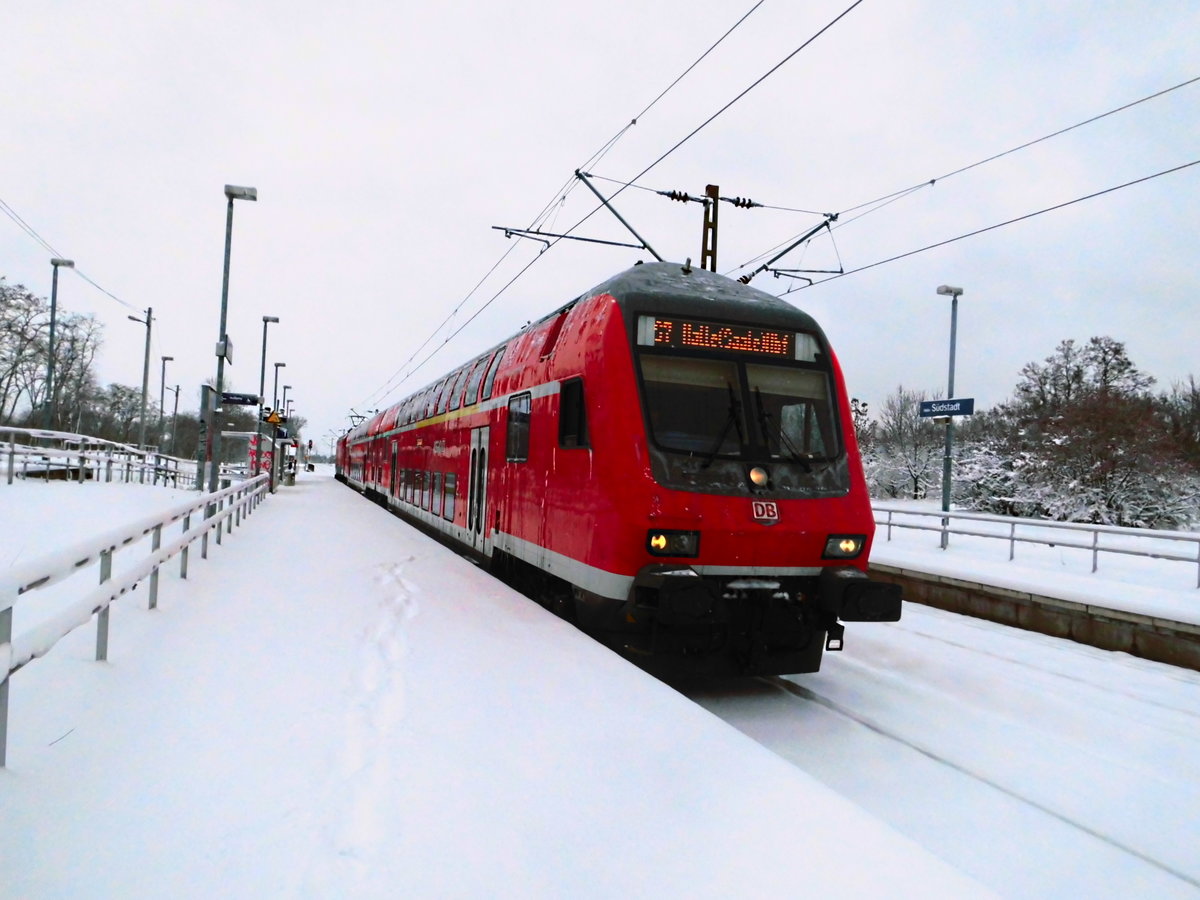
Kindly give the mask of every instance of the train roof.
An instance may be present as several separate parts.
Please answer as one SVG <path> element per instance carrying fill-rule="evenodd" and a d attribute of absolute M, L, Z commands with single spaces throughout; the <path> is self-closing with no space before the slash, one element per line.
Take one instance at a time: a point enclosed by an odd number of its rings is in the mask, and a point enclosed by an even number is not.
<path fill-rule="evenodd" d="M 587 297 L 605 293 L 611 295 L 625 308 L 643 303 L 655 309 L 705 318 L 742 320 L 751 318 L 758 324 L 823 334 L 817 322 L 809 315 L 786 301 L 733 279 L 702 269 L 678 263 L 657 262 L 636 265 L 620 273 L 583 295 Z"/>

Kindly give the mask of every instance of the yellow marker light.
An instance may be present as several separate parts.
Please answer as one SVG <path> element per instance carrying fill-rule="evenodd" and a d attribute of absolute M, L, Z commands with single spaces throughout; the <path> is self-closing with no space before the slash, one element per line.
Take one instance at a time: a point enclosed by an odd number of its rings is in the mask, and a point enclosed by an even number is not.
<path fill-rule="evenodd" d="M 657 534 L 650 538 L 650 545 L 652 549 L 661 551 L 666 549 L 668 541 L 665 535 Z"/>
<path fill-rule="evenodd" d="M 866 535 L 854 535 L 836 534 L 828 536 L 822 558 L 828 559 L 854 559 L 861 554 L 865 546 Z"/>

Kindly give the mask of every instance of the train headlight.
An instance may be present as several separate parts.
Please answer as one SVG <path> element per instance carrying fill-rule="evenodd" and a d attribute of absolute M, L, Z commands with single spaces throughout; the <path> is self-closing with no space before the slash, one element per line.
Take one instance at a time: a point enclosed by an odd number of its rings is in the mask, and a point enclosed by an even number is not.
<path fill-rule="evenodd" d="M 755 466 L 749 470 L 749 478 L 753 485 L 757 487 L 764 487 L 768 485 L 770 478 L 768 471 L 764 468 L 760 466 Z"/>
<path fill-rule="evenodd" d="M 697 557 L 699 552 L 699 545 L 700 533 L 696 531 L 662 530 L 652 530 L 648 532 L 646 546 L 649 553 L 656 556 L 677 557 Z"/>
<path fill-rule="evenodd" d="M 865 535 L 830 535 L 827 540 L 822 557 L 826 559 L 853 559 L 860 555 L 865 545 Z"/>

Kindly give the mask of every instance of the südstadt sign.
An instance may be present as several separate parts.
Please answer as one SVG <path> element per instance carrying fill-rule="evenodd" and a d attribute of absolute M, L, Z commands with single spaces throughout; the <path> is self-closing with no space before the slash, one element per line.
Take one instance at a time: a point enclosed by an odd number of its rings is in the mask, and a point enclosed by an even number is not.
<path fill-rule="evenodd" d="M 922 418 L 972 415 L 974 411 L 974 398 L 957 398 L 957 399 L 925 401 L 921 403 L 919 416 Z"/>
<path fill-rule="evenodd" d="M 221 395 L 221 403 L 225 406 L 255 406 L 259 404 L 260 398 L 256 395 L 238 393 L 224 392 Z"/>

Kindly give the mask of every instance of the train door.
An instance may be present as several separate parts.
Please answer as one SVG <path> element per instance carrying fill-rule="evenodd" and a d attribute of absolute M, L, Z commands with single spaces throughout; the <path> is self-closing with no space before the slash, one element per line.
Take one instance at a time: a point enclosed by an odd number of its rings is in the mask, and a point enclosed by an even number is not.
<path fill-rule="evenodd" d="M 491 538 L 486 529 L 487 461 L 489 426 L 472 429 L 470 451 L 468 486 L 468 507 L 467 524 L 470 544 L 476 550 L 489 556 L 491 549 Z"/>
<path fill-rule="evenodd" d="M 391 463 L 389 476 L 390 484 L 390 500 L 394 502 L 397 498 L 398 480 L 398 442 L 392 442 L 391 447 Z"/>

